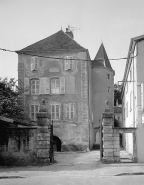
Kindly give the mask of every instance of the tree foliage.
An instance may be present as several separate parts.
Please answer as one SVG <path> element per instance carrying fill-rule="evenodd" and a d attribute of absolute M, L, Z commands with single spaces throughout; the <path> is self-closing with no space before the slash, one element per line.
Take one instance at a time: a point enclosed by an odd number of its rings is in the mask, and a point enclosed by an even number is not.
<path fill-rule="evenodd" d="M 0 116 L 4 116 L 10 118 L 18 118 L 18 119 L 23 117 L 24 116 L 24 112 L 20 107 L 18 103 L 18 98 L 21 91 L 16 84 L 17 81 L 13 78 L 12 77 L 9 81 L 8 78 L 3 78 L 5 79 L 0 78 Z"/>
<path fill-rule="evenodd" d="M 122 104 L 121 93 L 121 85 L 114 84 L 114 103 L 115 107 L 118 102 L 118 106 L 120 104 Z"/>

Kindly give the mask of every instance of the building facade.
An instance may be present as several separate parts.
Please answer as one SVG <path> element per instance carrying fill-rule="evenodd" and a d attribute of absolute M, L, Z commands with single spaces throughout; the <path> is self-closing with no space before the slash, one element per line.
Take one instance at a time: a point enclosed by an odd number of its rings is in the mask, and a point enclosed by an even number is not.
<path fill-rule="evenodd" d="M 133 127 L 137 128 L 136 131 L 136 139 L 132 133 L 125 136 L 126 149 L 129 153 L 133 155 L 135 145 L 136 149 L 138 162 L 144 162 L 144 148 L 143 144 L 144 134 L 144 111 L 143 107 L 144 103 L 144 93 L 143 95 L 144 89 L 143 90 L 144 84 L 144 75 L 143 71 L 144 67 L 144 61 L 143 63 L 144 57 L 144 35 L 137 37 L 131 39 L 130 45 L 128 53 L 128 57 L 126 65 L 125 70 L 122 87 L 122 94 L 123 122 L 123 126 L 126 127 Z"/>
<path fill-rule="evenodd" d="M 64 32 L 61 30 L 56 33 L 17 52 L 18 54 L 18 72 L 19 86 L 24 89 L 24 93 L 20 95 L 20 105 L 25 109 L 26 116 L 30 118 L 31 123 L 36 124 L 36 115 L 39 110 L 39 108 L 45 101 L 45 105 L 53 121 L 54 129 L 54 134 L 55 150 L 61 151 L 82 150 L 90 150 L 96 142 L 99 143 L 99 136 L 96 137 L 96 130 L 100 123 L 101 115 L 105 107 L 105 100 L 109 100 L 111 109 L 113 112 L 113 80 L 114 72 L 111 67 L 103 45 L 102 44 L 94 61 L 91 61 L 88 50 L 79 45 L 73 38 L 73 34 L 69 28 Z"/>

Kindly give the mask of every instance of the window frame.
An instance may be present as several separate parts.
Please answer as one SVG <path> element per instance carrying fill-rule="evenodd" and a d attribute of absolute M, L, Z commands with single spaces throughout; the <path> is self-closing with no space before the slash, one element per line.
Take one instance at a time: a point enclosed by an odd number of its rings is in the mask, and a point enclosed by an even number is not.
<path fill-rule="evenodd" d="M 56 120 L 60 120 L 61 116 L 61 104 L 59 103 L 51 103 L 50 105 L 51 109 L 50 107 L 51 116 L 51 120 L 58 121 Z M 54 114 L 54 118 L 52 115 L 52 109 L 54 105 L 54 113 L 53 111 Z M 57 116 L 57 105 L 58 107 L 58 119 Z"/>
<path fill-rule="evenodd" d="M 110 80 L 111 79 L 111 75 L 108 73 L 107 74 L 107 79 Z"/>
<path fill-rule="evenodd" d="M 107 87 L 107 92 L 110 93 L 111 93 L 111 87 Z"/>
<path fill-rule="evenodd" d="M 57 94 L 56 95 L 59 94 L 60 94 L 60 82 L 60 78 L 58 77 L 52 77 L 50 81 L 51 82 L 50 87 L 51 94 L 55 94 L 53 95 Z M 56 83 L 58 82 L 56 82 L 58 79 L 59 83 L 59 89 L 56 87 L 57 85 Z M 58 93 L 51 92 L 54 90 L 57 91 L 55 90 L 59 90 L 59 91 Z M 52 84 L 53 86 L 52 81 L 55 81 L 54 85 L 55 87 L 53 88 L 52 86 Z"/>
<path fill-rule="evenodd" d="M 31 95 L 39 95 L 40 83 L 40 79 L 31 79 Z M 39 82 L 38 83 L 38 84 L 35 83 Z M 34 89 L 33 86 L 33 84 L 34 85 Z M 34 81 L 34 84 L 33 83 Z M 37 89 L 37 87 L 38 87 L 38 88 Z"/>
<path fill-rule="evenodd" d="M 51 77 L 50 82 L 50 91 L 51 95 L 56 95 L 65 94 L 65 77 Z M 52 85 L 52 81 L 55 80 L 59 80 L 59 92 L 57 93 L 53 93 L 52 88 L 53 90 Z M 55 88 L 56 86 L 56 81 L 55 83 Z M 55 89 L 56 91 L 56 88 Z"/>
<path fill-rule="evenodd" d="M 39 67 L 39 61 L 37 56 L 33 56 L 32 58 L 31 56 L 31 72 L 33 72 L 38 71 Z"/>
<path fill-rule="evenodd" d="M 76 114 L 76 104 L 75 103 L 67 103 L 67 104 L 65 104 L 65 119 L 67 119 L 67 120 L 72 120 L 75 119 L 75 114 Z M 72 108 L 73 107 L 73 108 Z M 73 109 L 73 110 L 72 110 Z M 73 116 L 72 116 L 73 115 Z"/>
<path fill-rule="evenodd" d="M 65 71 L 71 70 L 72 72 L 74 70 L 74 66 L 73 57 L 71 56 L 66 56 L 65 59 Z"/>
<path fill-rule="evenodd" d="M 40 104 L 38 103 L 33 103 L 31 104 L 30 105 L 30 117 L 31 121 L 37 121 L 36 114 L 37 113 L 38 113 L 40 109 Z M 34 111 L 32 112 L 32 106 L 34 106 Z M 38 106 L 38 112 L 36 110 L 36 106 Z M 32 119 L 32 113 L 34 114 Z"/>

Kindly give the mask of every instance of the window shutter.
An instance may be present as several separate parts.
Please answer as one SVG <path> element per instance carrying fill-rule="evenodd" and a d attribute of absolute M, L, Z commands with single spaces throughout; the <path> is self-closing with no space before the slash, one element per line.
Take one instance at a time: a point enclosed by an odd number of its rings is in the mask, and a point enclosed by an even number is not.
<path fill-rule="evenodd" d="M 49 78 L 47 76 L 45 79 L 45 94 L 49 94 L 50 92 L 50 87 Z"/>
<path fill-rule="evenodd" d="M 63 119 L 66 119 L 67 112 L 66 111 L 67 109 L 65 108 L 67 108 L 65 103 L 64 105 L 63 103 Z"/>
<path fill-rule="evenodd" d="M 77 117 L 76 116 L 76 105 L 75 104 L 71 105 L 73 106 L 73 115 L 74 113 L 73 118 Z"/>
<path fill-rule="evenodd" d="M 69 59 L 68 61 L 69 57 L 65 57 L 65 70 L 68 70 L 69 68 Z"/>
<path fill-rule="evenodd" d="M 31 70 L 32 72 L 35 68 L 35 57 L 31 57 Z"/>
<path fill-rule="evenodd" d="M 24 94 L 29 94 L 30 85 L 29 84 L 29 78 L 25 78 L 24 81 Z"/>
<path fill-rule="evenodd" d="M 74 68 L 74 61 L 73 59 L 72 61 L 73 57 L 69 57 L 69 69 L 73 70 Z"/>
<path fill-rule="evenodd" d="M 60 79 L 60 94 L 65 94 L 65 79 L 66 78 L 62 77 Z"/>
<path fill-rule="evenodd" d="M 37 70 L 39 69 L 39 58 L 37 57 L 35 57 L 35 67 L 34 65 L 36 71 Z"/>
<path fill-rule="evenodd" d="M 40 78 L 40 82 L 39 93 L 41 94 L 45 94 L 45 78 Z"/>

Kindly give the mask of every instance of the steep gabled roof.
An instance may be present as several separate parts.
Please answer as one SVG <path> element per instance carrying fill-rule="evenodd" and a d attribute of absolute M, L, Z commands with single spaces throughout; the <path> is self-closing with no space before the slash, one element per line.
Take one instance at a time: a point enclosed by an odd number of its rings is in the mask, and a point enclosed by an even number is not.
<path fill-rule="evenodd" d="M 42 52 L 46 51 L 63 50 L 79 50 L 86 51 L 86 49 L 81 46 L 75 41 L 71 38 L 65 33 L 61 30 L 56 33 L 48 37 L 33 44 L 21 50 L 17 51 L 17 53 L 26 52 Z"/>
<path fill-rule="evenodd" d="M 104 47 L 103 43 L 102 43 L 97 53 L 95 59 L 94 57 L 94 62 L 97 62 L 103 60 L 105 61 L 105 67 L 112 69 L 111 65 L 106 52 Z"/>

